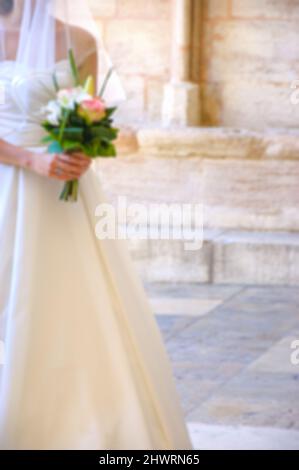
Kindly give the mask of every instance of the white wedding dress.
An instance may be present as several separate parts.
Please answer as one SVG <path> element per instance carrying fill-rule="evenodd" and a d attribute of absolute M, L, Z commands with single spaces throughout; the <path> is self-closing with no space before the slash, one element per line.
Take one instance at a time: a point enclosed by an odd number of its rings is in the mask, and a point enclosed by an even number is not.
<path fill-rule="evenodd" d="M 58 200 L 62 184 L 58 181 L 46 179 L 26 170 L 0 164 L 0 299 L 1 338 L 5 347 L 4 365 L 1 366 L 0 415 L 0 449 L 192 449 L 185 425 L 172 374 L 172 370 L 155 320 L 124 243 L 116 240 L 99 241 L 95 235 L 95 207 L 104 200 L 99 179 L 93 168 L 82 177 L 78 204 L 64 203 Z M 7 131 L 7 141 L 26 147 L 39 146 L 41 128 L 32 122 L 30 117 L 47 101 L 46 85 L 52 76 L 32 74 L 17 76 L 14 62 L 7 61 L 0 64 L 0 81 L 6 84 L 6 101 L 0 108 L 0 126 Z M 66 61 L 58 64 L 61 79 L 66 85 L 70 79 Z M 31 100 L 21 104 L 23 86 Z M 22 112 L 28 112 L 28 121 L 22 126 Z"/>

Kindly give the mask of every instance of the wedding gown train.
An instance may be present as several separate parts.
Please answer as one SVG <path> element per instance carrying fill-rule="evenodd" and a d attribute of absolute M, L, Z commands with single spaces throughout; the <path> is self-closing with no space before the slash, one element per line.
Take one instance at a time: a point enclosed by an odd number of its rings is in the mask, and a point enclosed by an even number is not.
<path fill-rule="evenodd" d="M 190 443 L 167 355 L 155 320 L 124 243 L 116 240 L 99 241 L 95 235 L 95 207 L 104 200 L 99 179 L 93 168 L 82 177 L 78 204 L 64 203 L 57 200 L 62 183 L 43 178 L 31 172 L 11 166 L 0 165 L 0 293 L 1 338 L 5 347 L 4 365 L 1 366 L 0 415 L 0 449 L 191 449 Z M 30 117 L 47 101 L 46 86 L 51 79 L 51 74 L 19 76 L 15 73 L 15 63 L 7 61 L 0 64 L 0 80 L 6 84 L 6 102 L 0 108 L 0 127 L 8 132 L 6 140 L 17 145 L 31 147 L 40 143 L 40 129 Z M 58 65 L 60 80 L 67 84 L 70 79 L 66 62 Z M 22 87 L 32 90 L 30 102 L 21 103 Z M 25 107 L 30 111 L 27 124 L 18 128 L 23 118 L 19 110 Z"/>

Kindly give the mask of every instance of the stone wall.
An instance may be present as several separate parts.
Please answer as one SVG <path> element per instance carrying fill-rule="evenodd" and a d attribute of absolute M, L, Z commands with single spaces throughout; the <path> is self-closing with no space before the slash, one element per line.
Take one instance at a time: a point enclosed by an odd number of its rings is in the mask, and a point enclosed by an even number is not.
<path fill-rule="evenodd" d="M 266 127 L 298 127 L 299 117 L 299 106 L 292 105 L 290 100 L 291 90 L 291 82 L 299 78 L 299 0 L 207 0 L 204 17 L 202 81 L 204 98 L 204 121 L 208 124 L 262 129 Z"/>
<path fill-rule="evenodd" d="M 202 3 L 202 24 L 197 41 L 193 66 L 195 80 L 202 84 L 202 121 L 204 125 L 244 127 L 261 130 L 266 127 L 297 127 L 299 120 L 299 107 L 291 104 L 291 82 L 299 77 L 299 0 L 193 0 Z M 120 108 L 119 119 L 127 124 L 159 122 L 164 85 L 170 78 L 171 56 L 172 0 L 89 0 L 97 19 L 110 53 L 123 79 L 128 97 L 127 103 Z"/>
<path fill-rule="evenodd" d="M 204 244 L 201 250 L 186 251 L 183 238 L 172 240 L 132 240 L 130 246 L 141 275 L 146 281 L 173 282 L 191 282 L 299 285 L 299 131 L 288 130 L 254 131 L 219 128 L 194 128 L 180 129 L 145 128 L 138 131 L 136 142 L 138 151 L 112 159 L 99 159 L 98 166 L 104 190 L 110 201 L 117 205 L 121 196 L 129 204 L 142 203 L 146 208 L 153 204 L 201 204 L 203 211 Z M 137 220 L 147 228 L 147 220 Z"/>
<path fill-rule="evenodd" d="M 127 102 L 120 108 L 119 119 L 124 123 L 138 123 L 146 121 L 159 121 L 163 91 L 163 87 L 169 77 L 171 49 L 171 0 L 89 0 L 103 34 L 105 43 L 114 62 L 122 78 L 127 95 Z"/>

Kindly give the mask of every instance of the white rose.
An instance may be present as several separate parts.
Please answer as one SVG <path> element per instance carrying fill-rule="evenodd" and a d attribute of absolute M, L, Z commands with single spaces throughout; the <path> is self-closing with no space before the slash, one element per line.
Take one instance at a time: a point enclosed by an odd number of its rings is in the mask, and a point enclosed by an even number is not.
<path fill-rule="evenodd" d="M 83 101 L 90 98 L 90 95 L 84 91 L 85 90 L 81 87 L 76 87 L 76 88 L 60 90 L 57 95 L 57 101 L 60 106 L 65 109 L 74 110 L 76 104 L 80 104 Z"/>
<path fill-rule="evenodd" d="M 57 102 L 55 101 L 50 101 L 47 106 L 44 107 L 42 111 L 47 114 L 47 120 L 53 125 L 58 125 L 61 117 L 61 108 Z"/>
<path fill-rule="evenodd" d="M 73 90 L 71 89 L 62 89 L 64 90 L 60 90 L 57 95 L 57 102 L 59 106 L 65 109 L 74 110 L 75 106 L 75 102 Z"/>

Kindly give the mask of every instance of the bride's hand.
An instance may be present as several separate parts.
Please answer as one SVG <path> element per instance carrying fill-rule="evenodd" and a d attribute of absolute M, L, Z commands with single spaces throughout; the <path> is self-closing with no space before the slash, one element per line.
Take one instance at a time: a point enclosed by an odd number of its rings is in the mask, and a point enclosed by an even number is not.
<path fill-rule="evenodd" d="M 91 159 L 80 152 L 76 153 L 75 152 L 71 154 L 51 154 L 47 153 L 43 154 L 36 153 L 32 153 L 30 160 L 30 169 L 40 175 L 59 180 L 68 181 L 80 178 L 88 169 L 91 163 Z"/>

